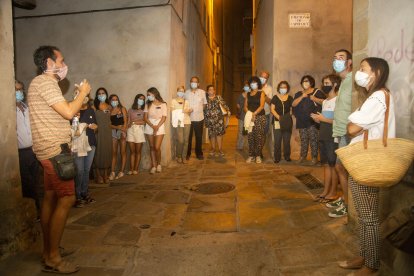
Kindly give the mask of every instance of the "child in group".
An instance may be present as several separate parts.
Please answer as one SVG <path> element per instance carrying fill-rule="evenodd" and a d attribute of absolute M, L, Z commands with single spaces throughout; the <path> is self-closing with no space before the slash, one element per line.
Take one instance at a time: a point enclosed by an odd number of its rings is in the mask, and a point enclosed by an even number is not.
<path fill-rule="evenodd" d="M 130 168 L 127 174 L 130 175 L 134 175 L 138 174 L 141 157 L 142 146 L 145 141 L 144 127 L 145 125 L 144 116 L 145 100 L 145 96 L 142 94 L 137 94 L 134 99 L 131 109 L 128 110 L 128 120 L 127 141 L 129 145 L 130 151 Z"/>
<path fill-rule="evenodd" d="M 332 74 L 325 76 L 322 80 L 322 91 L 326 94 L 327 98 L 322 102 L 322 113 L 313 113 L 310 115 L 315 122 L 320 123 L 319 137 L 320 147 L 320 156 L 321 162 L 324 166 L 324 189 L 322 193 L 315 198 L 315 200 L 325 204 L 337 199 L 337 191 L 338 177 L 335 170 L 336 158 L 335 150 L 337 149 L 337 143 L 334 142 L 332 127 L 337 92 L 339 88 L 341 81 L 339 76 Z"/>

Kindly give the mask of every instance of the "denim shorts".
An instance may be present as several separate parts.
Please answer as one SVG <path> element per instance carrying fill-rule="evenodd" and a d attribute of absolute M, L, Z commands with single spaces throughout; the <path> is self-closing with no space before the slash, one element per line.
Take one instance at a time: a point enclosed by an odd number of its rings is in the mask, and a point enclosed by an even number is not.
<path fill-rule="evenodd" d="M 334 167 L 336 163 L 337 157 L 335 151 L 338 147 L 338 146 L 337 142 L 336 144 L 333 139 L 329 140 L 320 140 L 320 160 L 322 164 L 326 164 L 327 163 L 330 167 Z"/>
<path fill-rule="evenodd" d="M 346 135 L 338 137 L 334 138 L 338 140 L 338 147 L 336 148 L 341 148 L 347 146 L 350 142 L 350 138 Z M 343 164 L 341 163 L 339 158 L 337 158 L 336 161 L 337 164 Z"/>

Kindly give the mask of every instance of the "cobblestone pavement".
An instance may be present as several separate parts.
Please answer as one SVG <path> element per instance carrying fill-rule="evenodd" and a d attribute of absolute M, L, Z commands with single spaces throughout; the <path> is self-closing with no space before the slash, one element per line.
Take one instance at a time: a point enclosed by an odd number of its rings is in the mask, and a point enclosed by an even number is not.
<path fill-rule="evenodd" d="M 104 276 L 121 275 L 344 275 L 348 272 L 337 267 L 336 261 L 351 257 L 356 251 L 355 235 L 348 230 L 343 219 L 332 219 L 327 216 L 327 208 L 312 201 L 312 195 L 320 190 L 310 190 L 294 176 L 309 173 L 320 178 L 321 168 L 284 163 L 276 165 L 269 159 L 261 164 L 245 164 L 245 153 L 234 150 L 236 127 L 231 125 L 225 137 L 225 157 L 206 158 L 202 161 L 191 159 L 188 165 L 172 163 L 160 173 L 153 175 L 143 172 L 136 176 L 126 176 L 105 187 L 93 184 L 92 193 L 97 202 L 80 209 L 73 209 L 67 224 L 61 246 L 77 249 L 75 253 L 67 258 L 80 265 L 81 269 L 76 275 L 100 275 Z M 51 275 L 42 273 L 40 260 L 41 242 L 40 236 L 31 249 L 9 258 L 0 263 L 0 275 Z M 204 144 L 206 157 L 209 145 Z"/>

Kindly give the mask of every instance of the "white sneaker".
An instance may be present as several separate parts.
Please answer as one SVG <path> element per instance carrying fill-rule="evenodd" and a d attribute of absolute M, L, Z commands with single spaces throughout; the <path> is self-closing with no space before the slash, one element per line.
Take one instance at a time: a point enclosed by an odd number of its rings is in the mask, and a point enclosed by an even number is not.
<path fill-rule="evenodd" d="M 153 166 L 150 171 L 150 174 L 155 174 L 156 170 L 155 166 L 154 168 Z"/>
<path fill-rule="evenodd" d="M 123 172 L 119 172 L 115 179 L 118 179 L 123 177 L 124 175 L 124 173 Z"/>
<path fill-rule="evenodd" d="M 158 173 L 162 172 L 162 168 L 160 164 L 159 164 L 156 169 L 156 172 L 160 172 Z"/>
<path fill-rule="evenodd" d="M 110 181 L 113 181 L 115 178 L 115 172 L 111 172 L 109 178 Z"/>
<path fill-rule="evenodd" d="M 259 156 L 257 157 L 256 158 L 256 163 L 258 164 L 262 163 L 262 160 L 260 156 Z"/>
<path fill-rule="evenodd" d="M 128 171 L 127 174 L 128 175 L 132 175 L 134 173 L 132 171 Z"/>
<path fill-rule="evenodd" d="M 136 170 L 132 171 L 133 176 L 134 175 L 137 175 L 138 173 L 138 171 L 134 171 Z"/>
<path fill-rule="evenodd" d="M 251 163 L 255 161 L 255 158 L 253 157 L 249 157 L 246 159 L 246 163 Z"/>

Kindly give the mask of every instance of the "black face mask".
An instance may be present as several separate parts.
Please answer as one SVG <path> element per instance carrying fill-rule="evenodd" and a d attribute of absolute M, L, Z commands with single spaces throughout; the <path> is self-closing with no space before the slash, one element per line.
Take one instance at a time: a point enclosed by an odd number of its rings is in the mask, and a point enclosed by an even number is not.
<path fill-rule="evenodd" d="M 327 94 L 332 90 L 333 86 L 322 86 L 321 90 L 326 94 Z"/>

